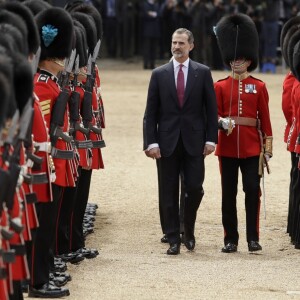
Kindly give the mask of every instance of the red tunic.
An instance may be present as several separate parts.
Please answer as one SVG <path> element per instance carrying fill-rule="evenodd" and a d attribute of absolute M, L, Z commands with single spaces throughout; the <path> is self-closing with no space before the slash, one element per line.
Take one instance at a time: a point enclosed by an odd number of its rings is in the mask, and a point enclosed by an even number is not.
<path fill-rule="evenodd" d="M 293 129 L 294 129 L 291 135 L 291 139 L 289 148 L 294 150 L 295 153 L 300 154 L 300 144 L 296 143 L 300 132 L 300 105 L 299 101 L 300 93 L 300 83 L 297 79 L 293 87 L 292 96 L 293 111 L 295 115 L 295 121 L 294 119 L 295 125 Z"/>
<path fill-rule="evenodd" d="M 37 196 L 38 202 L 52 202 L 52 191 L 51 184 L 49 162 L 50 164 L 50 159 L 47 147 L 49 145 L 50 141 L 48 130 L 42 111 L 42 109 L 39 103 L 39 100 L 36 95 L 34 103 L 34 113 L 32 133 L 33 135 L 34 141 L 38 146 L 39 144 L 38 151 L 34 154 L 44 159 L 43 160 L 39 170 L 32 170 L 32 174 L 46 174 L 48 179 L 48 183 L 39 184 L 33 185 L 33 190 Z"/>
<path fill-rule="evenodd" d="M 283 83 L 282 104 L 282 110 L 286 120 L 286 125 L 284 133 L 284 142 L 287 143 L 288 138 L 291 126 L 292 126 L 293 120 L 293 110 L 291 97 L 293 85 L 296 79 L 294 75 L 290 72 L 286 75 L 286 76 Z"/>
<path fill-rule="evenodd" d="M 37 73 L 34 78 L 34 91 L 39 99 L 42 110 L 47 127 L 50 128 L 51 113 L 54 105 L 60 93 L 60 88 L 56 82 L 57 78 L 50 74 L 48 75 L 43 72 L 43 74 Z M 53 158 L 54 166 L 55 164 L 56 179 L 54 183 L 60 186 L 66 187 L 69 186 L 75 186 L 74 167 L 72 160 L 69 160 L 57 158 Z M 60 150 L 73 150 L 72 145 L 59 138 L 56 143 L 55 147 Z M 62 129 L 65 133 L 69 132 L 68 108 L 66 108 L 64 116 L 64 124 Z"/>
<path fill-rule="evenodd" d="M 261 123 L 261 129 L 263 136 L 272 136 L 272 131 L 268 105 L 269 99 L 267 90 L 264 82 L 255 78 L 250 76 L 240 81 L 229 76 L 226 78 L 215 83 L 215 89 L 218 107 L 218 113 L 219 117 L 237 116 L 249 118 L 260 119 Z M 231 134 L 227 136 L 224 130 L 219 130 L 219 137 L 215 155 L 221 156 L 239 158 L 245 158 L 259 155 L 261 151 L 261 144 L 259 134 L 257 128 L 243 125 L 236 125 Z M 230 104 L 231 94 L 231 88 L 232 90 L 232 100 Z"/>
<path fill-rule="evenodd" d="M 288 151 L 292 152 L 296 152 L 295 145 L 296 147 L 296 142 L 298 134 L 297 127 L 298 118 L 297 113 L 299 104 L 298 103 L 297 97 L 299 97 L 299 82 L 298 80 L 294 80 L 292 89 L 291 93 L 291 97 L 292 117 L 292 124 L 291 124 L 287 139 L 287 147 Z"/>
<path fill-rule="evenodd" d="M 28 241 L 32 239 L 31 232 L 32 229 L 37 228 L 39 224 L 34 203 L 27 203 L 26 199 L 26 195 L 31 193 L 33 192 L 32 185 L 27 183 L 24 180 L 19 190 L 20 198 L 21 198 L 23 202 L 22 201 L 23 206 L 22 223 L 24 226 L 23 236 L 25 241 Z M 22 167 L 26 169 L 27 174 L 31 175 L 31 168 L 30 168 L 26 165 L 25 158 L 25 149 L 22 145 L 20 156 L 20 164 Z"/>
<path fill-rule="evenodd" d="M 101 150 L 100 148 L 92 148 L 92 152 L 93 156 L 92 161 L 92 169 L 103 169 L 104 167 Z M 92 104 L 93 112 L 96 111 L 99 111 L 97 96 L 95 89 L 94 88 L 92 95 Z M 99 141 L 103 140 L 102 136 L 101 134 L 97 134 L 91 131 L 90 134 L 90 139 L 93 141 Z M 93 125 L 97 126 L 97 120 L 94 113 L 93 114 L 92 123 Z"/>

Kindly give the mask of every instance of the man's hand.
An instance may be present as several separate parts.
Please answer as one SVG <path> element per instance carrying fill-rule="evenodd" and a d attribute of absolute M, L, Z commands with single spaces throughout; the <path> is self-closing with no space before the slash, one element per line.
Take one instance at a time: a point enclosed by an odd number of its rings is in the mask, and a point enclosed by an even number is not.
<path fill-rule="evenodd" d="M 160 149 L 159 147 L 155 147 L 147 151 L 146 149 L 145 153 L 147 157 L 150 157 L 154 159 L 158 159 L 161 158 Z"/>
<path fill-rule="evenodd" d="M 205 158 L 206 156 L 212 154 L 210 153 L 214 152 L 215 148 L 215 146 L 209 144 L 205 144 L 203 154 Z"/>

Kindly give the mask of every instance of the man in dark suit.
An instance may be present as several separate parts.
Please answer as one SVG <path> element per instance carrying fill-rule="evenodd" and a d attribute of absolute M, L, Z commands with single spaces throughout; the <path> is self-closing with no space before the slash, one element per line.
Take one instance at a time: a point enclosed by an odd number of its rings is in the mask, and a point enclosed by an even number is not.
<path fill-rule="evenodd" d="M 218 132 L 216 99 L 210 69 L 205 66 L 189 59 L 189 53 L 194 47 L 194 41 L 193 34 L 185 28 L 180 28 L 173 33 L 171 48 L 174 59 L 170 62 L 154 70 L 149 85 L 147 103 L 144 119 L 144 149 L 147 156 L 157 160 L 158 174 L 159 172 L 160 196 L 162 200 L 161 206 L 164 222 L 164 228 L 170 246 L 166 254 L 175 255 L 180 253 L 179 189 L 179 174 L 182 169 L 185 185 L 184 224 L 185 237 L 184 242 L 188 250 L 193 250 L 195 246 L 194 230 L 197 212 L 199 206 L 204 194 L 203 186 L 204 178 L 204 157 L 214 152 Z"/>

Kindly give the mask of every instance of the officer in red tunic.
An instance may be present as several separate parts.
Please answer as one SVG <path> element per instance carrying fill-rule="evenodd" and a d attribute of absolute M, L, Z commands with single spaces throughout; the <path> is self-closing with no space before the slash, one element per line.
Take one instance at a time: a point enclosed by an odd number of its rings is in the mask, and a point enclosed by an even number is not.
<path fill-rule="evenodd" d="M 216 26 L 216 34 L 224 62 L 232 71 L 231 75 L 215 83 L 215 89 L 218 105 L 219 127 L 219 137 L 216 154 L 219 158 L 222 188 L 222 221 L 224 229 L 224 245 L 222 252 L 228 253 L 237 251 L 239 239 L 236 201 L 239 169 L 242 173 L 243 189 L 245 195 L 246 217 L 246 235 L 249 251 L 257 251 L 262 249 L 259 243 L 259 235 L 260 189 L 260 179 L 263 173 L 263 166 L 272 155 L 272 130 L 270 120 L 268 103 L 269 99 L 265 83 L 248 73 L 256 68 L 258 60 L 258 35 L 254 23 L 247 15 L 241 14 L 223 17 Z"/>
<path fill-rule="evenodd" d="M 75 180 L 72 168 L 72 160 L 74 157 L 74 153 L 71 143 L 72 140 L 68 134 L 69 126 L 67 102 L 69 94 L 58 83 L 58 74 L 64 70 L 64 60 L 70 56 L 73 42 L 73 23 L 69 14 L 62 9 L 58 8 L 51 8 L 42 11 L 36 18 L 41 40 L 41 54 L 39 66 L 39 70 L 34 79 L 34 91 L 38 98 L 41 112 L 46 123 L 42 128 L 48 127 L 48 132 L 41 132 L 39 137 L 36 133 L 36 141 L 41 147 L 39 152 L 46 158 L 45 161 L 44 171 L 50 173 L 49 169 L 53 168 L 49 160 L 49 152 L 51 153 L 55 169 L 55 178 L 48 177 L 52 184 L 52 194 L 47 185 L 44 186 L 45 194 L 38 206 L 38 212 L 41 230 L 37 232 L 36 242 L 33 247 L 38 251 L 34 251 L 32 259 L 32 271 L 29 289 L 29 297 L 42 297 L 57 298 L 69 295 L 68 289 L 58 287 L 51 283 L 49 277 L 50 267 L 53 263 L 53 250 L 49 258 L 49 250 L 54 245 L 55 225 L 58 209 L 58 203 L 63 194 L 64 187 L 75 185 Z M 50 134 L 51 147 L 50 152 L 47 133 Z M 40 116 L 40 122 L 43 122 L 41 115 Z M 48 261 L 52 261 L 50 265 Z"/>

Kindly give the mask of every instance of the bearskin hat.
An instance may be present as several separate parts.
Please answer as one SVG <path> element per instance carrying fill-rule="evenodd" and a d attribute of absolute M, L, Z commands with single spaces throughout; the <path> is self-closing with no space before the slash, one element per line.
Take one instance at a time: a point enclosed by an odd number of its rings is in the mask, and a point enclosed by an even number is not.
<path fill-rule="evenodd" d="M 47 9 L 51 8 L 52 6 L 48 3 L 44 1 L 40 0 L 27 0 L 23 2 L 24 5 L 29 8 L 34 16 L 35 16 L 40 12 Z"/>
<path fill-rule="evenodd" d="M 300 28 L 300 16 L 295 16 L 287 21 L 284 25 L 281 31 L 280 38 L 280 44 L 282 55 L 284 59 L 286 64 L 289 66 L 289 60 L 287 50 L 288 52 L 288 46 L 289 40 L 294 33 Z"/>
<path fill-rule="evenodd" d="M 17 55 L 14 56 L 14 81 L 15 93 L 15 97 L 20 113 L 22 113 L 23 109 L 27 103 L 28 101 L 32 96 L 33 92 L 33 74 L 31 65 L 27 59 L 17 54 Z"/>
<path fill-rule="evenodd" d="M 9 55 L 8 57 L 8 53 L 7 49 L 0 45 L 0 74 L 1 74 L 5 77 L 9 84 L 9 90 L 8 101 L 5 113 L 5 117 L 8 118 L 12 118 L 16 110 L 17 106 L 15 99 L 15 95 L 13 79 L 13 65 L 12 60 Z M 1 109 L 1 114 L 4 113 Z"/>
<path fill-rule="evenodd" d="M 79 57 L 79 68 L 86 66 L 88 61 L 88 55 L 87 48 L 88 50 L 86 35 L 86 31 L 82 24 L 78 21 L 74 20 L 74 24 L 76 40 L 76 53 Z"/>
<path fill-rule="evenodd" d="M 102 39 L 103 33 L 102 17 L 101 16 L 98 10 L 92 5 L 90 5 L 85 3 L 83 4 L 75 5 L 69 9 L 67 9 L 71 12 L 80 12 L 88 15 L 92 17 L 95 23 L 96 28 L 97 40 Z"/>
<path fill-rule="evenodd" d="M 7 57 L 1 54 L 0 55 L 0 92 L 1 96 L 0 107 L 0 128 L 2 127 L 6 117 L 8 116 L 7 112 L 8 112 L 9 103 L 13 100 L 11 99 L 12 95 L 12 67 L 11 63 L 7 58 Z"/>
<path fill-rule="evenodd" d="M 27 26 L 28 36 L 27 35 L 28 49 L 30 54 L 35 54 L 39 46 L 40 42 L 37 26 L 32 13 L 30 9 L 18 2 L 6 2 L 3 4 L 3 8 L 16 14 L 20 16 L 25 22 Z"/>
<path fill-rule="evenodd" d="M 2 45 L 10 51 L 16 51 L 23 54 L 23 55 L 28 53 L 27 44 L 18 28 L 10 24 L 4 23 L 0 23 L 0 44 Z"/>
<path fill-rule="evenodd" d="M 293 68 L 292 66 L 293 71 L 292 72 L 299 82 L 300 78 L 300 40 L 298 40 L 295 45 L 293 49 L 293 59 L 292 64 L 293 62 Z"/>
<path fill-rule="evenodd" d="M 216 34 L 217 40 L 222 57 L 225 64 L 230 68 L 230 61 L 237 59 L 245 58 L 252 61 L 247 71 L 251 71 L 256 69 L 258 62 L 258 58 L 259 40 L 257 30 L 255 25 L 252 19 L 248 16 L 240 13 L 238 14 L 223 17 L 217 24 L 215 32 Z"/>
<path fill-rule="evenodd" d="M 69 13 L 62 9 L 63 8 L 54 7 L 42 11 L 36 16 L 36 20 L 40 36 L 41 44 L 41 55 L 40 60 L 44 60 L 53 58 L 62 59 L 70 56 L 72 48 L 74 33 L 73 21 Z"/>
<path fill-rule="evenodd" d="M 27 40 L 28 32 L 26 24 L 21 17 L 16 14 L 3 9 L 1 10 L 0 11 L 0 24 L 3 24 L 2 28 L 3 32 L 12 28 L 11 25 L 12 26 L 17 30 L 21 33 L 19 43 L 22 43 L 22 47 L 21 45 L 19 51 L 21 51 L 26 57 L 28 54 L 28 45 Z M 7 26 L 4 24 L 10 24 L 11 26 Z"/>
<path fill-rule="evenodd" d="M 3 126 L 7 110 L 8 104 L 9 90 L 10 88 L 9 83 L 6 77 L 1 73 L 0 74 L 0 91 L 1 95 L 0 108 L 0 130 Z"/>
<path fill-rule="evenodd" d="M 92 54 L 97 42 L 97 36 L 93 19 L 90 16 L 80 12 L 72 12 L 71 15 L 74 20 L 76 20 L 82 24 L 86 31 L 86 35 L 88 48 L 90 54 Z"/>
<path fill-rule="evenodd" d="M 84 3 L 84 0 L 69 0 L 64 7 L 64 9 L 67 9 L 65 10 L 70 11 L 75 8 L 75 7 Z"/>
<path fill-rule="evenodd" d="M 296 76 L 296 73 L 294 60 L 296 57 L 296 52 L 294 55 L 294 50 L 295 46 L 300 39 L 300 31 L 295 31 L 291 37 L 287 41 L 287 34 L 286 36 L 284 44 L 287 44 L 287 56 L 288 64 L 291 70 L 292 74 Z"/>

